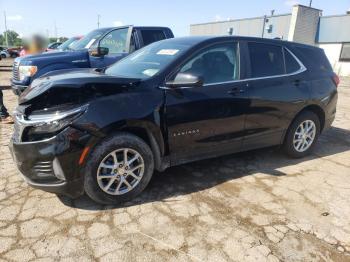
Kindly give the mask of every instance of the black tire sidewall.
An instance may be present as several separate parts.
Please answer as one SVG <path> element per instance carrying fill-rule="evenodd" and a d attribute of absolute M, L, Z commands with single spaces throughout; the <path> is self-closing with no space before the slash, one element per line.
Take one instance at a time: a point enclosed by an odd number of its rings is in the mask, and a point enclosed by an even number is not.
<path fill-rule="evenodd" d="M 284 143 L 284 149 L 286 153 L 290 156 L 294 158 L 300 158 L 310 154 L 312 151 L 318 139 L 320 132 L 320 121 L 318 116 L 314 113 L 310 111 L 304 111 L 297 116 L 290 126 L 287 132 L 287 134 Z M 299 125 L 306 120 L 310 120 L 314 122 L 316 126 L 316 134 L 314 140 L 312 144 L 307 150 L 303 152 L 299 152 L 294 148 L 293 141 L 294 135 Z"/>
<path fill-rule="evenodd" d="M 87 195 L 95 201 L 102 204 L 117 204 L 128 201 L 134 198 L 143 191 L 148 184 L 152 177 L 154 169 L 154 161 L 152 152 L 148 145 L 141 139 L 131 134 L 125 133 L 119 133 L 104 140 L 95 147 L 90 153 L 84 169 L 84 188 Z M 130 148 L 138 152 L 143 158 L 145 166 L 143 177 L 136 187 L 129 192 L 122 195 L 111 195 L 104 192 L 99 186 L 97 180 L 97 169 L 102 160 L 110 153 L 120 148 Z"/>

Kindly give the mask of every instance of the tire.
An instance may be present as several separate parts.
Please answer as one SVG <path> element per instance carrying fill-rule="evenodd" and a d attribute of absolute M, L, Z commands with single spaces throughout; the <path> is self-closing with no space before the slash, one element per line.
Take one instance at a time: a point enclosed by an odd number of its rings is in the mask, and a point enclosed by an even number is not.
<path fill-rule="evenodd" d="M 154 169 L 154 158 L 151 149 L 143 140 L 136 136 L 128 133 L 121 132 L 104 140 L 94 148 L 89 155 L 84 170 L 85 177 L 84 182 L 84 189 L 88 196 L 93 200 L 101 204 L 118 204 L 129 201 L 137 196 L 145 189 L 152 177 Z M 127 160 L 137 159 L 128 166 L 123 162 L 125 149 L 127 149 Z M 136 166 L 143 166 L 142 167 L 134 171 L 134 174 L 139 173 L 135 176 L 128 175 Z M 116 177 L 113 183 L 111 178 L 100 178 L 112 175 Z M 105 168 L 101 166 L 113 166 L 113 168 Z M 132 190 L 127 186 L 132 186 Z M 106 186 L 105 190 L 101 188 Z M 117 188 L 121 184 L 120 189 Z M 109 185 L 110 181 L 113 184 Z M 122 180 L 127 182 L 121 182 Z M 106 190 L 108 186 L 110 187 Z"/>
<path fill-rule="evenodd" d="M 6 58 L 6 55 L 2 54 L 1 53 L 1 58 Z"/>
<path fill-rule="evenodd" d="M 318 139 L 320 132 L 320 120 L 318 116 L 314 113 L 310 111 L 304 111 L 294 119 L 288 130 L 284 141 L 283 148 L 286 154 L 293 158 L 300 158 L 309 155 L 312 151 Z M 311 135 L 312 139 L 308 136 L 304 139 L 302 135 L 298 134 L 302 133 L 300 127 L 303 122 L 303 127 L 309 126 L 304 129 L 310 129 L 312 125 L 314 129 L 314 134 Z M 308 143 L 308 144 L 303 150 L 303 147 Z M 305 140 L 310 141 L 306 143 Z"/>

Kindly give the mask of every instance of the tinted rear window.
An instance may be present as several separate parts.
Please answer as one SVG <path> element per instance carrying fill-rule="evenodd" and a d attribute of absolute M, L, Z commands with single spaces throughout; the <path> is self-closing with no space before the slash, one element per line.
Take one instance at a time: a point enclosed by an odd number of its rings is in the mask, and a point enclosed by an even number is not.
<path fill-rule="evenodd" d="M 154 42 L 162 40 L 166 38 L 164 32 L 161 30 L 141 30 L 141 33 L 143 40 L 144 45 L 147 45 Z"/>
<path fill-rule="evenodd" d="M 284 49 L 285 62 L 286 68 L 286 73 L 292 73 L 298 71 L 300 69 L 300 65 L 299 64 L 287 49 Z"/>
<path fill-rule="evenodd" d="M 297 53 L 300 53 L 300 57 L 303 63 L 307 68 L 309 70 L 325 72 L 333 71 L 331 66 L 323 50 L 321 49 L 316 48 L 300 47 L 296 47 L 297 51 L 300 51 Z M 298 57 L 299 59 L 299 54 Z"/>
<path fill-rule="evenodd" d="M 253 78 L 260 77 L 272 76 L 285 74 L 284 62 L 283 57 L 283 51 L 282 47 L 275 45 L 266 44 L 260 43 L 248 43 L 249 53 L 250 53 L 251 73 Z"/>

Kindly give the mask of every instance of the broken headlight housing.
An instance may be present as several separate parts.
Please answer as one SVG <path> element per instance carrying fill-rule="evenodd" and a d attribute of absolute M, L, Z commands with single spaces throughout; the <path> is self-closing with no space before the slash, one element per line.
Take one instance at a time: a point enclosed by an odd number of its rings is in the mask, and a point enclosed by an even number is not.
<path fill-rule="evenodd" d="M 50 112 L 49 113 L 43 112 L 31 114 L 26 120 L 18 120 L 22 125 L 26 126 L 26 139 L 24 140 L 30 141 L 34 141 L 44 139 L 51 137 L 69 125 L 77 118 L 83 114 L 87 110 L 87 105 L 73 108 L 71 109 L 62 111 Z"/>

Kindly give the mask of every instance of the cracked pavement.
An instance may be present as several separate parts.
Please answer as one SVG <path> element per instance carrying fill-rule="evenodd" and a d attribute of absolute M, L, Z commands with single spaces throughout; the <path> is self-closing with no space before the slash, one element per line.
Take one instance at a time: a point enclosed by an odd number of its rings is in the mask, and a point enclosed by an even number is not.
<path fill-rule="evenodd" d="M 272 148 L 237 154 L 193 163 L 171 168 L 160 174 L 156 174 L 145 192 L 135 200 L 122 206 L 102 206 L 94 203 L 85 196 L 73 200 L 31 188 L 23 181 L 12 160 L 7 146 L 12 132 L 12 125 L 0 125 L 0 261 L 57 261 L 198 261 L 350 261 L 350 83 L 350 78 L 342 78 L 339 93 L 337 116 L 332 128 L 322 135 L 313 154 L 303 159 L 289 159 L 276 148 Z M 11 60 L 0 61 L 0 85 L 4 93 L 5 103 L 12 113 L 17 99 L 9 88 L 10 68 L 3 67 L 11 64 Z"/>

